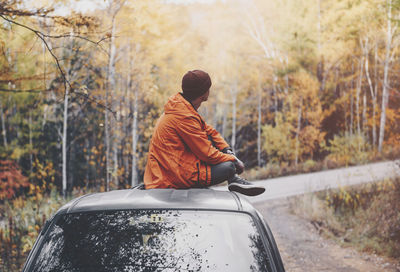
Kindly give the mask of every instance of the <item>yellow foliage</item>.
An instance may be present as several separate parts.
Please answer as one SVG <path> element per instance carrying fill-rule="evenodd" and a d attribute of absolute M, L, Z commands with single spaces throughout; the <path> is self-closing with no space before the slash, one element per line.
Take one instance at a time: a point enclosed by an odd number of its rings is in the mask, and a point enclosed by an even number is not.
<path fill-rule="evenodd" d="M 353 135 L 346 134 L 342 135 L 335 135 L 333 139 L 329 141 L 328 145 L 323 147 L 331 153 L 327 157 L 332 160 L 346 165 L 360 163 L 366 161 L 368 158 L 368 151 L 370 150 L 370 146 L 362 135 Z"/>
<path fill-rule="evenodd" d="M 291 161 L 294 157 L 295 143 L 291 132 L 293 128 L 290 123 L 285 123 L 281 115 L 278 115 L 276 119 L 276 126 L 265 125 L 263 128 L 263 132 L 264 142 L 263 147 L 272 162 Z"/>

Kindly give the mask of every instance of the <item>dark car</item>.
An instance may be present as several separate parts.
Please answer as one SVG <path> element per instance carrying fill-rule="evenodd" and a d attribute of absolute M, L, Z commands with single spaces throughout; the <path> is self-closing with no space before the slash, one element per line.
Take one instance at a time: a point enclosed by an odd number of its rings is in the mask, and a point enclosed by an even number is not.
<path fill-rule="evenodd" d="M 261 216 L 248 201 L 235 193 L 210 189 L 189 189 L 185 190 L 161 189 L 143 190 L 142 185 L 131 189 L 86 195 L 71 201 L 60 209 L 51 220 L 47 221 L 27 259 L 23 271 L 140 271 L 261 271 L 284 271 L 284 267 L 273 236 L 268 226 Z"/>

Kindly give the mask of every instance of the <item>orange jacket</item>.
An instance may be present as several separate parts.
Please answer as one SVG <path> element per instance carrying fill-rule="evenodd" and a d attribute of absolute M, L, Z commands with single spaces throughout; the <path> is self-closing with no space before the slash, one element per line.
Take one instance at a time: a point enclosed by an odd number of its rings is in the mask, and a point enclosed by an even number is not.
<path fill-rule="evenodd" d="M 146 189 L 155 188 L 179 188 L 202 187 L 210 185 L 211 177 L 211 170 L 210 165 L 216 164 L 227 161 L 234 161 L 235 157 L 220 151 L 229 146 L 217 131 L 206 123 L 199 114 L 187 100 L 179 93 L 170 97 L 164 108 L 164 112 L 157 122 L 150 144 L 148 158 L 144 176 L 144 182 Z M 216 149 L 212 144 L 208 137 L 210 136 L 213 141 Z"/>

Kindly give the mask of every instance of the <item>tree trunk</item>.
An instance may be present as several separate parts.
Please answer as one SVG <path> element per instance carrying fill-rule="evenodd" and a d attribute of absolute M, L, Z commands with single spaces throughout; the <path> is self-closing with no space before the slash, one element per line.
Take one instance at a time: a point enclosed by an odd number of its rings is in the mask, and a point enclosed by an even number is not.
<path fill-rule="evenodd" d="M 378 67 L 378 43 L 375 43 L 375 49 L 374 68 L 374 76 L 375 84 L 373 102 L 373 145 L 375 149 L 377 145 L 377 133 L 376 120 L 376 116 L 378 109 L 377 97 L 378 93 L 378 81 L 379 83 L 378 76 L 378 71 L 377 73 Z"/>
<path fill-rule="evenodd" d="M 46 55 L 47 49 L 46 44 L 42 43 L 43 64 L 43 89 L 47 91 L 47 77 L 46 79 L 47 74 L 47 70 Z M 47 18 L 39 18 L 39 25 L 43 33 L 47 35 L 49 34 L 49 28 L 46 24 L 47 20 Z M 48 116 L 47 117 L 48 112 L 48 108 L 49 108 L 47 104 L 45 104 L 43 112 L 43 117 L 41 125 L 43 131 L 46 124 Z M 53 88 L 50 88 L 49 93 L 48 91 L 46 95 L 48 101 L 54 101 L 56 100 Z M 47 43 L 50 48 L 53 48 L 50 38 L 49 40 L 48 38 Z"/>
<path fill-rule="evenodd" d="M 374 147 L 376 139 L 375 122 L 375 102 L 376 104 L 375 92 L 372 83 L 369 73 L 369 66 L 368 55 L 365 59 L 365 68 L 366 76 L 368 83 L 370 91 L 372 102 L 372 125 L 372 144 Z"/>
<path fill-rule="evenodd" d="M 74 186 L 74 182 L 75 172 L 73 166 L 75 165 L 72 163 L 68 163 L 67 168 L 68 173 L 67 182 L 67 188 L 69 188 L 70 192 L 71 192 Z M 69 161 L 74 162 L 76 161 L 76 146 L 74 145 L 70 145 L 70 146 L 66 148 L 69 150 Z M 81 186 L 79 182 L 79 187 Z"/>
<path fill-rule="evenodd" d="M 216 129 L 217 129 L 219 117 L 217 113 L 218 104 L 216 100 L 215 102 L 212 107 L 213 107 L 212 113 L 213 111 L 214 115 L 213 113 L 212 123 L 212 126 Z"/>
<path fill-rule="evenodd" d="M 120 114 L 120 110 L 116 110 L 116 118 L 112 118 L 110 124 L 111 129 L 112 133 L 112 142 L 111 149 L 112 147 L 113 164 L 113 168 L 112 181 L 118 188 L 119 186 L 119 175 L 118 177 L 119 170 L 119 160 L 118 158 L 120 146 L 120 138 L 121 130 L 119 125 L 120 125 L 121 118 Z M 116 94 L 115 99 L 119 99 L 119 94 Z M 117 108 L 112 106 L 113 110 Z"/>
<path fill-rule="evenodd" d="M 109 113 L 107 109 L 105 111 L 105 136 L 106 156 L 106 191 L 109 191 L 110 175 L 110 144 L 109 125 Z M 108 92 L 106 89 L 106 106 L 108 109 Z"/>
<path fill-rule="evenodd" d="M 273 83 L 272 83 L 274 99 L 274 108 L 275 118 L 278 112 L 278 94 L 276 88 L 275 81 L 275 77 L 274 75 Z"/>
<path fill-rule="evenodd" d="M 356 113 L 357 131 L 357 135 L 360 136 L 361 134 L 361 130 L 360 111 L 360 97 L 362 85 L 362 81 L 364 68 L 364 64 L 363 55 L 360 59 L 359 70 L 359 76 L 357 84 L 356 95 Z"/>
<path fill-rule="evenodd" d="M 122 115 L 120 125 L 121 132 L 121 136 L 119 142 L 119 152 L 120 156 L 119 163 L 120 166 L 122 171 L 121 174 L 122 179 L 121 180 L 121 185 L 125 187 L 128 182 L 129 184 L 128 179 L 129 175 L 128 171 L 129 167 L 129 163 L 128 158 L 129 156 L 125 151 L 130 133 L 130 131 L 128 131 L 129 121 L 127 117 L 129 113 L 129 108 L 128 93 L 126 89 L 124 87 L 124 91 L 123 96 L 121 100 L 121 110 L 123 114 Z M 121 79 L 121 83 L 122 81 L 124 79 Z"/>
<path fill-rule="evenodd" d="M 363 98 L 363 105 L 362 122 L 362 128 L 363 134 L 367 135 L 367 119 L 366 115 L 367 107 L 367 99 L 366 94 L 364 91 Z"/>
<path fill-rule="evenodd" d="M 321 0 L 316 0 L 317 2 L 317 36 L 317 48 L 319 56 L 320 58 L 321 48 L 321 35 L 322 37 L 321 28 Z"/>
<path fill-rule="evenodd" d="M 70 88 L 68 84 L 64 84 L 65 87 L 63 116 L 63 122 L 62 145 L 62 193 L 64 197 L 66 197 L 67 187 L 67 144 L 68 116 L 69 96 Z M 66 80 L 70 80 L 69 75 L 71 67 L 71 62 L 72 61 L 68 60 L 68 66 L 66 70 L 66 75 L 65 73 Z M 73 48 L 73 41 L 71 37 L 70 41 L 71 43 L 70 54 L 72 54 Z M 71 33 L 71 36 L 73 36 L 73 33 Z"/>
<path fill-rule="evenodd" d="M 348 108 L 346 103 L 344 103 L 343 108 L 344 106 L 343 114 L 345 125 L 345 132 L 348 132 L 349 130 L 348 118 L 347 114 L 348 112 Z M 350 84 L 349 82 L 345 82 L 344 85 L 342 93 L 341 91 L 341 96 L 344 96 L 347 90 L 350 89 Z M 344 77 L 344 75 L 341 76 Z"/>
<path fill-rule="evenodd" d="M 5 118 L 4 114 L 2 101 L 0 101 L 0 112 L 1 124 L 2 128 L 3 142 L 5 149 L 9 149 L 8 148 L 7 133 L 5 123 Z"/>
<path fill-rule="evenodd" d="M 69 86 L 66 86 L 64 98 L 64 104 L 63 119 L 63 123 L 62 144 L 62 192 L 64 197 L 66 196 L 67 184 L 67 136 L 68 116 L 68 106 L 69 100 L 68 102 L 69 96 Z"/>
<path fill-rule="evenodd" d="M 237 102 L 237 81 L 234 86 L 233 86 L 231 90 L 232 98 L 232 129 L 231 144 L 232 151 L 235 152 L 236 136 L 236 114 L 237 108 L 236 110 Z"/>
<path fill-rule="evenodd" d="M 283 111 L 287 110 L 286 111 L 287 113 L 290 112 L 291 105 L 291 101 L 290 100 L 291 96 L 289 96 L 289 79 L 288 72 L 286 72 L 285 75 L 285 85 L 284 89 L 285 97 L 289 97 L 289 102 L 285 104 L 287 105 L 283 107 Z M 288 69 L 288 59 L 286 55 L 286 65 L 286 69 Z M 286 118 L 286 113 L 283 114 L 284 118 Z M 284 99 L 283 102 L 285 101 Z"/>
<path fill-rule="evenodd" d="M 135 88 L 134 100 L 133 107 L 133 112 L 132 133 L 132 176 L 131 183 L 132 187 L 138 184 L 137 167 L 137 141 L 138 139 L 137 130 L 138 102 L 137 95 L 138 97 L 138 91 L 136 86 Z"/>
<path fill-rule="evenodd" d="M 125 116 L 123 116 L 121 124 L 122 128 L 121 129 L 121 133 L 124 135 L 121 140 L 121 166 L 123 166 L 123 174 L 122 172 L 123 180 L 123 184 L 127 183 L 129 176 L 130 172 L 129 167 L 129 159 L 130 155 L 125 152 L 124 151 L 127 145 L 127 141 L 129 133 L 128 129 L 130 119 Z M 124 95 L 123 103 L 122 106 L 122 110 L 126 113 L 127 113 L 129 108 L 130 100 L 128 100 L 129 96 L 128 88 L 126 88 Z"/>
<path fill-rule="evenodd" d="M 225 104 L 224 107 L 223 113 L 222 128 L 222 137 L 225 137 L 227 124 L 227 111 L 228 105 Z"/>
<path fill-rule="evenodd" d="M 262 102 L 262 96 L 261 87 L 259 83 L 258 90 L 258 111 L 257 130 L 257 161 L 259 168 L 261 165 L 261 122 L 262 114 L 261 110 Z"/>
<path fill-rule="evenodd" d="M 124 97 L 122 106 L 125 113 L 131 114 L 133 112 L 131 106 L 131 92 L 132 92 L 131 88 L 132 84 L 131 85 L 132 80 L 131 75 L 133 67 L 132 62 L 133 64 L 131 53 L 131 40 L 129 40 L 127 52 L 128 55 L 127 62 L 128 67 L 126 75 L 126 83 Z M 124 171 L 123 175 L 124 179 L 124 183 L 129 183 L 128 180 L 131 173 L 130 168 L 130 162 L 131 154 L 128 152 L 122 152 L 122 163 Z M 122 145 L 123 149 L 127 147 L 128 141 L 128 137 L 127 137 L 130 133 L 130 128 L 131 130 L 130 124 L 131 120 L 125 115 L 122 121 L 122 132 L 125 137 L 121 140 L 123 140 Z"/>
<path fill-rule="evenodd" d="M 29 118 L 28 122 L 29 132 L 29 150 L 30 168 L 30 172 L 32 175 L 33 165 L 33 151 L 32 128 L 32 114 L 30 110 L 29 113 Z"/>
<path fill-rule="evenodd" d="M 352 79 L 351 82 L 350 99 L 350 135 L 353 135 L 353 131 L 354 117 L 353 110 L 354 112 L 354 99 L 353 95 L 354 83 L 354 79 Z M 352 74 L 354 74 L 354 62 L 352 65 Z"/>
<path fill-rule="evenodd" d="M 321 4 L 321 0 L 316 0 L 317 2 L 317 49 L 318 57 L 317 72 L 317 76 L 320 83 L 320 87 L 319 91 L 321 92 L 322 91 L 324 87 L 323 79 L 323 67 L 321 49 Z"/>
<path fill-rule="evenodd" d="M 390 58 L 392 39 L 392 28 L 391 24 L 392 16 L 391 17 L 392 2 L 391 0 L 387 0 L 388 5 L 387 20 L 387 32 L 386 51 L 384 63 L 384 73 L 383 86 L 382 95 L 381 114 L 379 134 L 378 152 L 382 152 L 383 143 L 384 139 L 385 128 L 386 118 L 386 109 L 388 105 L 389 99 L 389 80 L 388 75 L 390 62 Z"/>
<path fill-rule="evenodd" d="M 92 168 L 90 164 L 90 155 L 91 151 L 90 150 L 90 145 L 89 140 L 86 136 L 85 141 L 85 151 L 86 169 L 85 186 L 87 190 L 89 188 L 89 184 L 91 168 Z"/>
<path fill-rule="evenodd" d="M 110 108 L 110 104 L 112 105 L 109 100 L 110 100 L 109 92 L 115 88 L 115 57 L 116 53 L 115 40 L 115 18 L 116 14 L 114 14 L 112 18 L 112 23 L 110 44 L 109 51 L 109 58 L 107 74 L 107 84 L 105 92 L 106 92 L 106 99 L 105 103 L 107 108 Z M 109 191 L 110 187 L 110 179 L 111 161 L 110 154 L 111 144 L 113 141 L 110 134 L 110 113 L 106 108 L 105 113 L 105 133 L 106 141 L 105 139 L 106 145 L 106 191 Z"/>
<path fill-rule="evenodd" d="M 98 167 L 99 164 L 102 165 L 101 161 L 102 156 L 102 152 L 101 151 L 99 156 L 95 152 L 91 152 L 91 153 L 95 159 L 94 162 L 92 174 L 93 180 L 93 184 L 92 186 L 98 191 L 100 191 L 101 183 L 99 182 L 98 184 L 97 180 L 98 176 L 103 177 L 103 174 L 102 169 L 98 169 L 103 167 Z M 98 142 L 97 141 L 97 137 L 93 132 L 91 142 L 94 143 Z M 97 146 L 94 146 L 95 149 L 93 150 L 98 151 Z"/>
<path fill-rule="evenodd" d="M 126 89 L 127 91 L 126 97 L 129 97 L 129 106 L 131 110 L 132 116 L 132 125 L 131 129 L 132 141 L 132 151 L 131 180 L 131 185 L 132 187 L 138 184 L 137 162 L 138 160 L 137 154 L 138 136 L 138 97 L 139 93 L 138 89 L 139 89 L 138 83 L 133 86 L 132 81 L 132 71 L 134 67 L 135 58 L 132 58 L 131 53 L 131 42 L 128 46 L 129 57 L 128 64 L 127 87 Z M 131 100 L 132 97 L 127 94 L 132 92 L 133 90 L 133 104 Z M 140 47 L 140 46 L 136 45 L 136 55 Z M 128 159 L 126 163 L 129 163 Z"/>
<path fill-rule="evenodd" d="M 301 128 L 301 124 L 302 108 L 303 99 L 301 96 L 301 98 L 298 111 L 297 125 L 296 136 L 296 141 L 295 158 L 295 165 L 299 164 L 298 163 L 299 151 L 299 136 Z"/>

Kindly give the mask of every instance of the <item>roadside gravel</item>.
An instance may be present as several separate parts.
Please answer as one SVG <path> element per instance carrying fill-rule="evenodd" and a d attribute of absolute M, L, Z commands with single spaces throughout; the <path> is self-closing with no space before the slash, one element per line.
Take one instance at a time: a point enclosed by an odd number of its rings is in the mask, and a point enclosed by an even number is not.
<path fill-rule="evenodd" d="M 285 267 L 286 271 L 291 272 L 310 271 L 308 272 L 327 271 L 354 272 L 358 271 L 363 272 L 400 272 L 400 263 L 389 259 L 358 252 L 351 248 L 343 248 L 338 245 L 334 241 L 325 239 L 319 235 L 318 230 L 308 221 L 294 215 L 289 212 L 289 203 L 287 198 L 278 199 L 254 204 L 257 209 L 261 212 L 271 228 L 277 242 Z"/>

